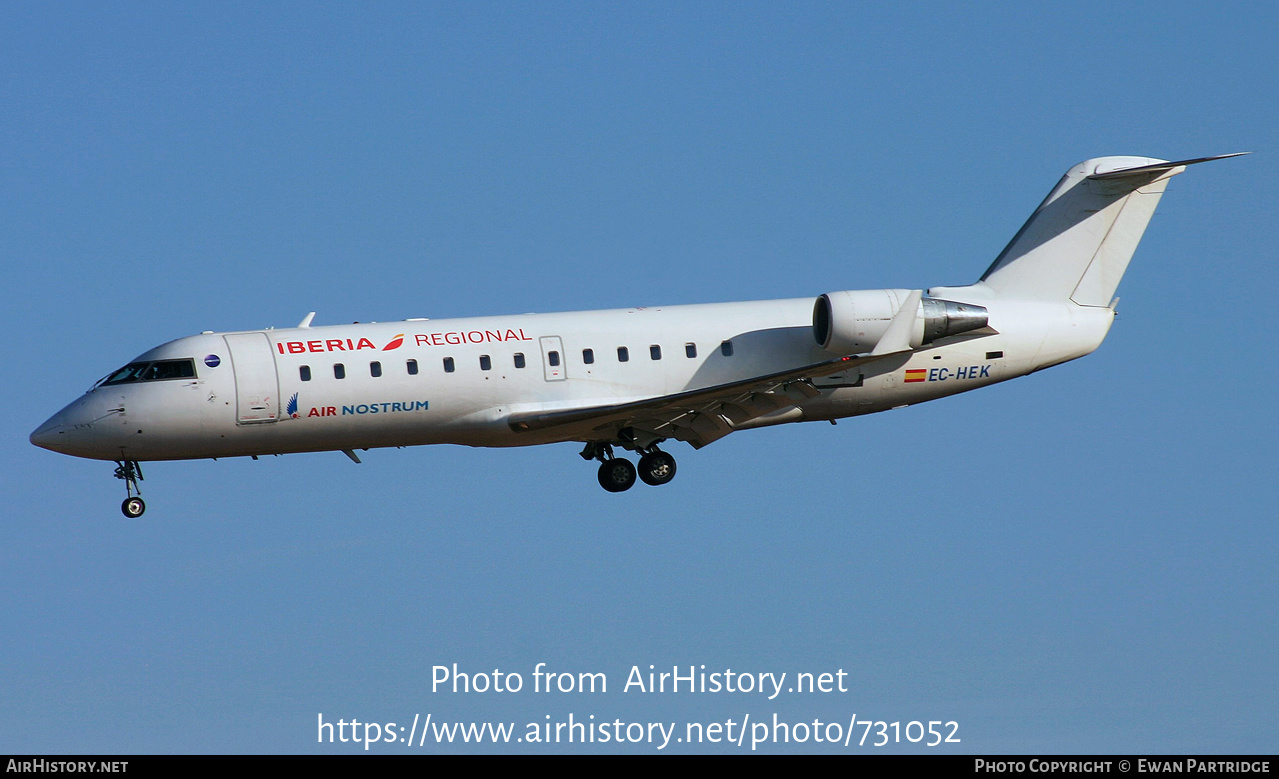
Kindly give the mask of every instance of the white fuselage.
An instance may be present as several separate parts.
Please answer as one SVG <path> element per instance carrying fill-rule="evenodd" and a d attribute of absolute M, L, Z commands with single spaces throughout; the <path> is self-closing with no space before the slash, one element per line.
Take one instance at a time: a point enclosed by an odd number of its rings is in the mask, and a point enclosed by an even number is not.
<path fill-rule="evenodd" d="M 514 446 L 595 439 L 590 424 L 562 425 L 540 430 L 515 431 L 506 422 L 512 413 L 623 403 L 727 383 L 832 358 L 813 339 L 813 298 L 444 320 L 423 320 L 196 335 L 172 341 L 140 355 L 134 363 L 193 360 L 195 375 L 99 385 L 53 416 L 30 437 L 35 444 L 64 453 L 96 459 L 146 461 L 448 443 L 478 446 Z M 736 426 L 735 430 L 793 421 L 828 420 L 887 410 L 985 386 L 1088 354 L 1102 342 L 1114 317 L 1110 307 L 990 299 L 979 287 L 945 289 L 945 298 L 986 306 L 993 334 L 931 347 L 815 380 L 819 394 Z"/>

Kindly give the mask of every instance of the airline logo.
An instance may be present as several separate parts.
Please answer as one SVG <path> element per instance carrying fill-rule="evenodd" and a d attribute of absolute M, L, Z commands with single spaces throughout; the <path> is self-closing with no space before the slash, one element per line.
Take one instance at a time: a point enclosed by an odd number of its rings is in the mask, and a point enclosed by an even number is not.
<path fill-rule="evenodd" d="M 408 401 L 363 403 L 339 406 L 312 407 L 305 413 L 305 417 L 331 417 L 376 414 L 390 414 L 408 412 L 425 411 L 429 409 L 429 400 L 409 400 Z M 299 393 L 293 393 L 286 406 L 287 418 L 298 419 L 303 416 L 299 404 Z"/>
<path fill-rule="evenodd" d="M 510 341 L 533 341 L 521 328 L 515 329 L 507 329 L 425 333 L 414 334 L 414 343 L 418 346 L 432 346 L 495 343 Z M 379 350 L 378 346 L 367 338 L 355 338 L 296 341 L 280 341 L 275 344 L 279 354 L 294 354 L 373 350 Z M 406 334 L 401 333 L 395 335 L 388 343 L 381 347 L 380 351 L 389 351 L 397 349 L 403 345 Z"/>
<path fill-rule="evenodd" d="M 368 338 L 350 339 L 343 339 L 312 340 L 304 341 L 284 341 L 276 343 L 277 351 L 281 354 L 298 354 L 310 352 L 314 353 L 338 351 L 355 351 L 365 349 L 378 349 Z M 399 345 L 394 339 L 383 349 L 391 349 Z M 402 335 L 397 338 L 402 342 Z"/>
<path fill-rule="evenodd" d="M 403 333 L 396 335 L 387 345 L 382 348 L 382 351 L 387 351 L 396 349 L 402 345 L 404 337 Z"/>
<path fill-rule="evenodd" d="M 456 345 L 468 343 L 478 344 L 511 341 L 532 341 L 521 328 L 517 329 L 477 330 L 426 334 L 421 333 L 415 334 L 415 343 L 419 346 L 425 346 Z"/>
<path fill-rule="evenodd" d="M 429 410 L 429 402 L 424 400 L 412 401 L 366 403 L 338 406 L 311 407 L 306 417 L 329 417 L 355 415 L 382 414 L 423 411 Z"/>

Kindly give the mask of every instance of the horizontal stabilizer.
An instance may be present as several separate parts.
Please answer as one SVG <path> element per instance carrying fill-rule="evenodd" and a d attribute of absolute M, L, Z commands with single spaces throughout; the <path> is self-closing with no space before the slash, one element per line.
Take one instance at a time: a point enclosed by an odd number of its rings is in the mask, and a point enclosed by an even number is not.
<path fill-rule="evenodd" d="M 1162 162 L 1154 164 L 1095 173 L 1086 177 L 1093 180 L 1110 180 L 1152 173 L 1169 171 L 1175 168 L 1211 161 L 1246 155 L 1251 152 L 1241 152 L 1170 162 Z"/>

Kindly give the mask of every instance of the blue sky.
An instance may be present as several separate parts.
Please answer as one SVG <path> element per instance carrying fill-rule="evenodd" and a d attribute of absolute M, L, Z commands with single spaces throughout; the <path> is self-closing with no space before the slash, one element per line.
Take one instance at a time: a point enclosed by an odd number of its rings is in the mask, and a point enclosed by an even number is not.
<path fill-rule="evenodd" d="M 1276 10 L 1272 3 L 880 4 L 114 4 L 51 4 L 7 6 L 0 29 L 1 325 L 6 519 L 0 528 L 0 752 L 347 752 L 360 745 L 316 743 L 317 717 L 378 722 L 560 720 L 707 722 L 731 719 L 958 721 L 961 752 L 1273 752 L 1277 542 L 1270 292 L 1275 286 Z M 199 331 L 294 325 L 312 309 L 321 323 L 812 296 L 833 290 L 966 283 L 975 280 L 1070 164 L 1107 153 L 1182 158 L 1237 151 L 1254 155 L 1194 168 L 1173 181 L 1120 289 L 1120 317 L 1103 347 L 1091 357 L 985 390 L 872 417 L 739 433 L 698 452 L 675 446 L 681 473 L 669 487 L 606 495 L 573 444 L 507 451 L 447 447 L 370 451 L 358 467 L 338 453 L 148 465 L 143 520 L 125 521 L 111 466 L 34 449 L 27 434 L 99 377 L 155 344 Z M 628 670 L 656 665 L 754 672 L 847 672 L 848 692 L 785 696 L 622 693 Z M 520 694 L 431 692 L 432 666 L 523 674 Z M 608 693 L 532 694 L 538 661 L 560 671 L 607 673 Z M 875 752 L 810 742 L 763 746 L 760 751 Z M 651 752 L 650 744 L 509 748 Z M 380 743 L 382 753 L 435 751 Z"/>

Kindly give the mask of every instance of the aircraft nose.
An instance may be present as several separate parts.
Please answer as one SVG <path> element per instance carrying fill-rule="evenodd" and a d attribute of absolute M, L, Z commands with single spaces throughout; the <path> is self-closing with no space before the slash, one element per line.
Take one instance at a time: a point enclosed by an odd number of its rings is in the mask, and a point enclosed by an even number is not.
<path fill-rule="evenodd" d="M 87 412 L 83 400 L 77 400 L 53 415 L 30 434 L 29 439 L 33 445 L 60 453 L 80 456 L 84 456 L 91 447 L 94 433 L 91 416 Z"/>
<path fill-rule="evenodd" d="M 32 444 L 38 447 L 54 450 L 55 442 L 58 435 L 57 431 L 61 426 L 57 421 L 56 414 L 40 426 L 30 434 L 29 439 Z"/>
<path fill-rule="evenodd" d="M 57 452 L 65 452 L 66 443 L 74 437 L 75 424 L 68 424 L 68 409 L 63 409 L 51 417 L 30 434 L 29 439 L 33 445 Z"/>

